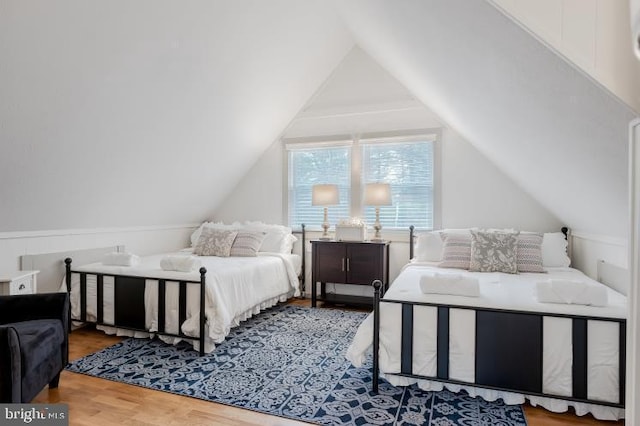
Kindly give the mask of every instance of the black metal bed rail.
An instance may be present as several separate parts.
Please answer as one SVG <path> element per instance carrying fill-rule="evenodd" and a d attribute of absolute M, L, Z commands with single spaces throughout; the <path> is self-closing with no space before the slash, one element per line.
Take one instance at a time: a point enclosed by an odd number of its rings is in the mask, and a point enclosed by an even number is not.
<path fill-rule="evenodd" d="M 71 318 L 71 309 L 69 315 L 71 320 L 94 323 L 94 324 L 181 338 L 199 342 L 199 354 L 204 356 L 205 344 L 205 330 L 206 316 L 205 312 L 206 290 L 206 268 L 202 267 L 199 269 L 200 277 L 199 281 L 183 280 L 169 280 L 162 278 L 74 271 L 71 269 L 72 259 L 66 257 L 65 262 L 67 292 L 71 295 L 72 274 L 78 274 L 80 278 L 79 288 L 80 296 L 80 318 Z M 181 326 L 186 319 L 187 307 L 187 285 L 199 285 L 199 337 L 186 336 L 182 331 Z M 178 334 L 166 332 L 165 326 L 166 299 L 165 294 L 167 281 L 178 283 L 179 288 L 178 311 Z M 158 308 L 157 331 L 148 330 L 145 323 L 145 311 L 144 294 L 147 280 L 153 280 L 158 282 Z M 104 295 L 104 277 L 112 277 L 114 284 L 114 324 L 105 324 L 103 311 Z M 96 321 L 88 321 L 87 315 L 87 275 L 96 276 Z"/>
<path fill-rule="evenodd" d="M 374 292 L 373 368 L 372 391 L 378 393 L 379 381 L 379 340 L 381 317 L 380 303 L 400 304 L 402 313 L 401 338 L 401 367 L 399 373 L 386 373 L 399 376 L 520 393 L 528 395 L 623 408 L 625 401 L 626 337 L 626 319 L 502 309 L 386 299 L 381 299 L 381 281 L 373 281 Z M 588 399 L 588 355 L 587 350 L 588 338 L 587 327 L 590 320 L 618 323 L 619 327 L 618 368 L 619 396 L 618 402 Z M 544 393 L 542 389 L 543 328 L 542 324 L 545 317 L 570 319 L 572 323 L 572 396 L 566 396 Z M 472 310 L 475 314 L 475 382 L 466 382 L 449 378 L 449 314 L 451 309 Z M 436 343 L 437 359 L 436 376 L 421 376 L 413 373 L 413 310 L 415 306 L 437 307 L 437 339 Z"/>
<path fill-rule="evenodd" d="M 302 238 L 301 247 L 301 274 L 299 278 L 300 284 L 300 288 L 301 298 L 305 298 L 306 276 L 306 254 L 305 256 L 306 250 L 305 246 L 306 244 L 306 225 L 303 223 L 300 231 L 292 231 L 293 234 L 301 234 L 301 240 Z"/>

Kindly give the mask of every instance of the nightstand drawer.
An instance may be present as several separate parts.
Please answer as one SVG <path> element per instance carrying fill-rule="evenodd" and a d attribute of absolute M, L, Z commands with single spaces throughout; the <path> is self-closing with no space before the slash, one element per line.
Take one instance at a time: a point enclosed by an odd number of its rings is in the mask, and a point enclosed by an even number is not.
<path fill-rule="evenodd" d="M 14 271 L 16 272 L 2 273 L 0 271 L 0 295 L 16 295 L 35 294 L 37 291 L 37 285 L 36 278 L 39 271 Z"/>
<path fill-rule="evenodd" d="M 33 281 L 34 275 L 29 275 L 10 282 L 10 295 L 29 294 L 33 294 Z"/>
<path fill-rule="evenodd" d="M 330 283 L 334 285 L 358 285 L 370 287 L 374 280 L 381 280 L 385 289 L 389 279 L 389 241 L 372 242 L 368 241 L 356 242 L 348 242 L 329 240 L 316 240 L 311 242 L 312 246 L 312 289 L 311 293 L 312 307 L 316 306 L 316 300 L 332 303 L 355 304 L 372 307 L 373 297 L 363 296 L 356 296 L 339 293 L 330 294 L 326 292 L 326 284 Z M 317 283 L 320 283 L 320 298 L 316 293 Z"/>

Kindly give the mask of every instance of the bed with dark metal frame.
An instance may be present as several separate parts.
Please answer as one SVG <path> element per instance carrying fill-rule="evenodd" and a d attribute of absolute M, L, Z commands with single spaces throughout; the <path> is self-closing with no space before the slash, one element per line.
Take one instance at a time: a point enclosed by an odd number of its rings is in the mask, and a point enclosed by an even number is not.
<path fill-rule="evenodd" d="M 400 372 L 391 374 L 404 377 L 518 393 L 528 396 L 536 396 L 620 408 L 625 407 L 625 365 L 626 319 L 609 318 L 500 309 L 427 303 L 388 299 L 381 299 L 382 283 L 378 279 L 374 283 L 374 318 L 372 387 L 374 392 L 378 391 L 379 382 L 380 314 L 380 303 L 401 304 L 401 339 Z M 588 372 L 587 347 L 587 327 L 590 320 L 618 323 L 619 329 L 619 358 L 618 362 L 619 400 L 614 402 L 589 399 L 587 385 Z M 543 392 L 543 317 L 566 318 L 572 320 L 572 396 L 555 395 Z M 451 379 L 449 375 L 449 313 L 452 308 L 474 311 L 476 320 L 475 337 L 475 382 L 467 382 Z M 437 347 L 436 376 L 421 376 L 413 373 L 413 311 L 415 306 L 437 307 Z M 410 226 L 410 259 L 413 258 L 414 227 Z M 568 229 L 562 228 L 566 239 Z"/>
<path fill-rule="evenodd" d="M 145 332 L 199 342 L 199 354 L 204 356 L 205 340 L 205 295 L 207 270 L 203 267 L 199 268 L 200 277 L 199 281 L 162 279 L 155 277 L 146 277 L 84 272 L 72 270 L 72 258 L 66 258 L 64 262 L 66 271 L 65 280 L 67 291 L 71 298 L 71 290 L 72 274 L 79 274 L 80 280 L 80 317 L 71 319 L 71 308 L 69 312 L 70 320 L 128 330 Z M 178 327 L 178 334 L 167 332 L 165 328 L 165 293 L 167 281 L 178 282 L 179 288 L 178 313 L 179 324 L 183 324 L 187 316 L 187 285 L 199 285 L 199 333 L 197 337 L 189 336 L 182 332 L 182 327 Z M 158 280 L 158 308 L 157 331 L 150 331 L 146 328 L 145 319 L 145 286 L 148 279 Z M 106 275 L 114 278 L 114 324 L 108 324 L 104 322 L 103 304 L 104 298 L 104 285 L 103 280 Z M 97 295 L 96 300 L 96 320 L 90 320 L 87 315 L 87 275 L 95 275 Z M 301 231 L 293 231 L 294 234 L 300 234 L 302 239 L 301 272 L 299 278 L 301 294 L 304 295 L 305 277 L 305 258 L 304 254 L 305 238 L 305 225 L 301 224 Z"/>

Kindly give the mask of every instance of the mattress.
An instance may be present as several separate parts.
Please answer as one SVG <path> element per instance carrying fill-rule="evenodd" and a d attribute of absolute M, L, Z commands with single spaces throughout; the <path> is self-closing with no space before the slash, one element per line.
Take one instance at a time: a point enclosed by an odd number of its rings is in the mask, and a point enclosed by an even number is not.
<path fill-rule="evenodd" d="M 205 329 L 205 352 L 211 352 L 217 343 L 223 341 L 230 329 L 249 317 L 290 297 L 300 295 L 298 276 L 301 261 L 298 254 L 260 253 L 255 257 L 229 257 L 197 256 L 207 270 L 205 311 L 207 322 Z M 177 334 L 180 328 L 185 335 L 196 337 L 199 332 L 199 284 L 187 285 L 187 316 L 183 324 L 178 324 L 178 281 L 200 282 L 200 274 L 197 270 L 187 273 L 171 271 L 163 271 L 160 267 L 160 260 L 167 255 L 185 254 L 182 252 L 153 255 L 141 258 L 141 263 L 133 267 L 114 266 L 95 263 L 72 268 L 71 309 L 73 318 L 80 318 L 80 272 L 87 272 L 87 319 L 95 322 L 97 310 L 97 274 L 103 274 L 103 322 L 107 325 L 98 327 L 106 332 L 137 337 L 148 337 L 148 333 L 117 329 L 108 325 L 114 323 L 113 293 L 114 285 L 114 275 L 121 275 L 145 278 L 145 326 L 150 332 L 157 331 L 158 299 L 158 280 L 166 280 L 165 297 L 165 329 L 167 333 Z M 175 344 L 182 339 L 160 335 L 163 340 Z M 199 349 L 196 341 L 194 347 Z"/>
<path fill-rule="evenodd" d="M 588 321 L 589 399 L 616 402 L 619 396 L 618 367 L 619 336 L 618 323 L 603 320 L 607 318 L 627 318 L 626 297 L 607 287 L 608 305 L 603 307 L 545 303 L 537 302 L 535 295 L 536 282 L 552 278 L 579 280 L 603 286 L 587 277 L 579 271 L 571 268 L 548 268 L 548 274 L 526 273 L 516 274 L 459 272 L 477 277 L 480 285 L 480 297 L 474 297 L 430 294 L 422 294 L 419 285 L 420 277 L 426 274 L 453 270 L 440 268 L 427 263 L 413 263 L 406 266 L 387 291 L 383 299 L 430 303 L 459 307 L 450 309 L 450 327 L 449 366 L 451 379 L 472 383 L 475 378 L 475 312 L 464 307 L 532 312 L 545 314 L 578 315 L 593 318 Z M 526 396 L 533 405 L 541 405 L 552 411 L 561 412 L 573 406 L 579 415 L 589 412 L 602 419 L 616 419 L 624 417 L 624 409 L 480 388 L 397 376 L 390 374 L 400 372 L 401 304 L 381 303 L 380 356 L 380 369 L 386 379 L 393 385 L 408 385 L 414 383 L 427 390 L 439 390 L 445 387 L 453 391 L 466 390 L 473 396 L 478 395 L 490 401 L 500 398 L 510 404 L 523 403 Z M 571 393 L 571 318 L 544 316 L 543 387 L 544 393 L 570 397 Z M 415 375 L 436 376 L 437 307 L 414 306 L 414 329 L 413 371 Z M 369 316 L 360 326 L 347 353 L 347 358 L 356 366 L 361 365 L 372 343 L 373 317 Z"/>

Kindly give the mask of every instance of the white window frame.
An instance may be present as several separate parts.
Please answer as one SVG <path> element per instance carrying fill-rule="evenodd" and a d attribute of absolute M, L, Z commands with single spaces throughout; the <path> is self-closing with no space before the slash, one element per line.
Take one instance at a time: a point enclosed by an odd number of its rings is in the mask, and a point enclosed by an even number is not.
<path fill-rule="evenodd" d="M 289 150 L 294 149 L 317 148 L 337 146 L 351 146 L 351 180 L 350 217 L 364 217 L 364 207 L 362 203 L 362 185 L 361 180 L 362 170 L 362 144 L 425 141 L 433 142 L 433 229 L 441 229 L 441 223 L 441 129 L 421 129 L 411 131 L 355 134 L 351 135 L 339 135 L 323 137 L 293 138 L 283 138 L 284 171 L 283 176 L 283 216 L 289 222 L 289 198 L 288 194 L 289 174 Z M 383 233 L 388 235 L 403 234 L 407 231 L 399 228 L 383 228 Z M 311 226 L 306 229 L 312 231 L 320 231 L 321 227 Z M 292 227 L 297 228 L 300 224 L 289 224 Z"/>

